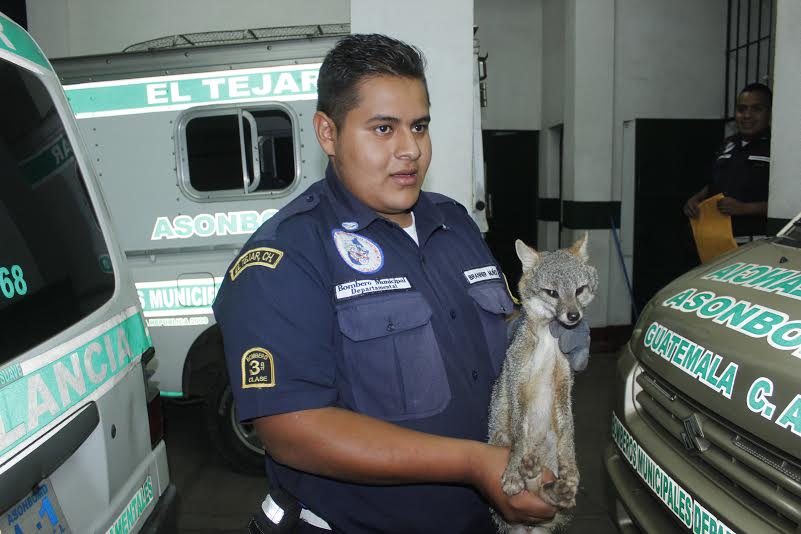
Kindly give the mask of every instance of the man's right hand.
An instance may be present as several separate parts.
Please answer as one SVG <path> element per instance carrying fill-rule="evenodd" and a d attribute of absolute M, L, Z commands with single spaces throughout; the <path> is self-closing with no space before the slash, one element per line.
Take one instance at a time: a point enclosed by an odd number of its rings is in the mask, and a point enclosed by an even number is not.
<path fill-rule="evenodd" d="M 507 466 L 509 457 L 509 449 L 492 445 L 482 444 L 478 457 L 474 462 L 474 479 L 471 484 L 478 489 L 489 502 L 492 507 L 509 523 L 514 524 L 524 523 L 533 524 L 549 520 L 553 517 L 557 510 L 539 496 L 524 490 L 517 494 L 510 496 L 505 493 L 501 486 L 501 477 Z M 555 480 L 554 474 L 549 469 L 543 469 L 542 482 L 546 483 Z"/>
<path fill-rule="evenodd" d="M 687 200 L 684 206 L 683 211 L 686 216 L 692 218 L 697 218 L 700 214 L 699 204 L 709 196 L 710 192 L 710 186 L 706 185 L 699 191 Z"/>
<path fill-rule="evenodd" d="M 695 196 L 689 198 L 685 204 L 683 209 L 684 213 L 687 217 L 696 218 L 700 215 L 699 202 Z"/>

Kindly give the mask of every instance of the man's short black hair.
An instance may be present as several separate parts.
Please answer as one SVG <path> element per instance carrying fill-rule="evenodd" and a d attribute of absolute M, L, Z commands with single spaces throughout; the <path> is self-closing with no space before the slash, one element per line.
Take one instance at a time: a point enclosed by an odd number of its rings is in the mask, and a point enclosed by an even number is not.
<path fill-rule="evenodd" d="M 749 92 L 754 92 L 762 94 L 765 100 L 768 107 L 772 107 L 772 92 L 770 88 L 766 85 L 761 83 L 750 83 L 743 88 L 740 92 L 738 96 L 744 93 Z"/>
<path fill-rule="evenodd" d="M 327 54 L 320 69 L 317 84 L 318 95 L 317 109 L 330 117 L 338 127 L 341 127 L 346 114 L 358 104 L 358 85 L 365 79 L 380 76 L 398 76 L 420 80 L 428 92 L 425 76 L 425 59 L 420 49 L 404 42 L 381 34 L 353 34 L 339 41 Z"/>

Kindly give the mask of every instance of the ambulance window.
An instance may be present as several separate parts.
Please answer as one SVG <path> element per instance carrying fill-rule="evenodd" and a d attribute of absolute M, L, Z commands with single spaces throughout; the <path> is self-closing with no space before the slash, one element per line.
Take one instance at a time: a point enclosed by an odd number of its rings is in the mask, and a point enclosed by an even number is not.
<path fill-rule="evenodd" d="M 0 124 L 0 271 L 0 366 L 76 323 L 96 310 L 112 297 L 115 282 L 106 245 L 70 143 L 49 93 L 38 78 L 13 64 L 0 60 L 0 104 L 4 118 Z"/>
<path fill-rule="evenodd" d="M 285 110 L 274 107 L 256 107 L 252 108 L 228 108 L 190 111 L 181 121 L 183 134 L 180 138 L 179 166 L 181 170 L 181 181 L 184 188 L 191 196 L 202 199 L 250 195 L 262 193 L 271 194 L 285 190 L 291 186 L 296 177 L 296 159 L 292 120 Z"/>

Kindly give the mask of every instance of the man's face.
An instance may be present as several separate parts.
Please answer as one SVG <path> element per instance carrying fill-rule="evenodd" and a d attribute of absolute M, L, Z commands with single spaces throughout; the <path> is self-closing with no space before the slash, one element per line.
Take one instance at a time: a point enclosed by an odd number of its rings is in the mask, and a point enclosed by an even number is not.
<path fill-rule="evenodd" d="M 762 93 L 755 91 L 741 93 L 738 98 L 735 110 L 735 119 L 739 132 L 744 139 L 752 139 L 758 136 L 770 127 L 770 109 L 765 97 Z"/>
<path fill-rule="evenodd" d="M 321 139 L 324 151 L 330 156 L 339 178 L 349 191 L 380 215 L 404 226 L 411 222 L 408 212 L 417 200 L 431 159 L 432 151 L 428 128 L 430 122 L 428 96 L 424 85 L 421 81 L 407 77 L 379 76 L 365 79 L 358 85 L 359 97 L 357 106 L 348 112 L 328 143 Z"/>

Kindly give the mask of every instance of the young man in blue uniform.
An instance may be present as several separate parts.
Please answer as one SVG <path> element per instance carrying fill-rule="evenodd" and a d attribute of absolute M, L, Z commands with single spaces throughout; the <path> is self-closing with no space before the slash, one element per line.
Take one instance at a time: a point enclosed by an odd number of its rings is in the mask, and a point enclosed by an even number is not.
<path fill-rule="evenodd" d="M 487 445 L 487 414 L 492 384 L 500 370 L 506 347 L 505 316 L 514 309 L 500 269 L 463 206 L 444 196 L 420 191 L 431 159 L 429 100 L 422 57 L 416 48 L 381 35 L 353 35 L 342 40 L 325 58 L 318 80 L 318 110 L 313 121 L 318 140 L 330 161 L 325 177 L 284 208 L 254 234 L 230 267 L 213 308 L 223 333 L 227 364 L 239 418 L 252 421 L 267 451 L 270 484 L 294 497 L 304 507 L 296 531 L 433 533 L 494 532 L 487 507 L 494 506 L 511 522 L 533 522 L 552 516 L 554 509 L 533 494 L 504 495 L 499 481 L 508 459 L 508 449 Z M 274 518 L 282 514 L 269 499 L 262 509 Z"/>
<path fill-rule="evenodd" d="M 683 213 L 692 219 L 699 215 L 699 202 L 722 192 L 725 196 L 718 201 L 717 207 L 721 213 L 731 216 L 734 239 L 741 243 L 766 235 L 770 156 L 770 126 L 772 94 L 768 87 L 758 82 L 747 86 L 740 92 L 735 109 L 735 119 L 738 133 L 726 139 L 717 155 L 710 182 L 686 202 Z"/>

